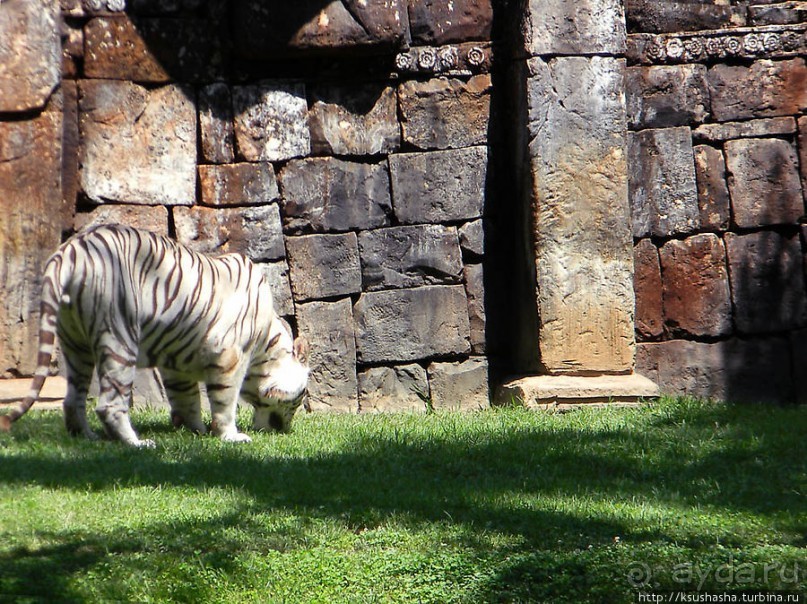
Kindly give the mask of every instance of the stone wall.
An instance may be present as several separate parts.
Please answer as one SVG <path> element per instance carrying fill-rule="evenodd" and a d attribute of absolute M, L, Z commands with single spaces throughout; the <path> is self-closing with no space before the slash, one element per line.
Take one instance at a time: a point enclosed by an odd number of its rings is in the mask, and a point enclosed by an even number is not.
<path fill-rule="evenodd" d="M 627 83 L 635 273 L 638 369 L 657 381 L 664 391 L 735 400 L 784 401 L 807 399 L 807 391 L 799 377 L 805 360 L 804 329 L 807 324 L 804 272 L 805 262 L 804 185 L 807 180 L 807 70 L 807 14 L 798 3 L 727 3 L 627 2 L 628 66 Z"/>
<path fill-rule="evenodd" d="M 278 310 L 311 341 L 313 408 L 349 411 L 426 408 L 426 399 L 438 407 L 478 408 L 488 405 L 488 362 L 485 337 L 484 272 L 488 204 L 492 10 L 490 0 L 461 0 L 448 5 L 422 0 L 275 3 L 246 0 L 61 0 L 61 16 L 56 1 L 4 0 L 0 12 L 6 19 L 27 15 L 27 6 L 49 7 L 49 22 L 30 18 L 27 36 L 48 35 L 48 72 L 23 55 L 18 80 L 30 82 L 30 101 L 2 111 L 40 111 L 52 90 L 58 90 L 63 112 L 53 114 L 59 134 L 64 118 L 64 199 L 73 212 L 50 218 L 68 234 L 94 223 L 121 222 L 169 235 L 203 252 L 242 252 L 262 265 L 274 286 Z M 1 354 L 5 374 L 30 373 L 31 346 Z M 42 204 L 25 204 L 25 188 L 39 185 L 36 175 L 28 173 L 14 207 L 27 212 L 46 211 Z M 57 246 L 61 229 L 49 240 L 37 244 L 49 252 Z M 2 143 L 0 152 L 15 159 L 23 152 Z M 58 187 L 50 192 L 52 207 L 61 201 Z M 14 336 L 34 343 L 34 330 Z M 26 287 L 36 292 L 36 279 L 25 276 Z M 0 128 L 20 129 L 14 120 Z"/>

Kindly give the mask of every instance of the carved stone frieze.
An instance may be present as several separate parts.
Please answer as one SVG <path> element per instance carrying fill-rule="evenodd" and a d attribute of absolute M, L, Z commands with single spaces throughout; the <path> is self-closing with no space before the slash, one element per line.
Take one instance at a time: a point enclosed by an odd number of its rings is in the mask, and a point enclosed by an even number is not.
<path fill-rule="evenodd" d="M 704 62 L 729 58 L 778 58 L 796 56 L 807 52 L 807 24 L 798 24 L 712 30 L 678 34 L 632 34 L 628 36 L 627 53 L 628 60 L 633 63 L 650 64 Z"/>
<path fill-rule="evenodd" d="M 439 47 L 423 46 L 415 47 L 400 53 L 396 56 L 395 65 L 397 72 L 403 74 L 428 74 L 467 75 L 490 72 L 492 58 L 492 46 L 488 43 L 467 43 Z"/>

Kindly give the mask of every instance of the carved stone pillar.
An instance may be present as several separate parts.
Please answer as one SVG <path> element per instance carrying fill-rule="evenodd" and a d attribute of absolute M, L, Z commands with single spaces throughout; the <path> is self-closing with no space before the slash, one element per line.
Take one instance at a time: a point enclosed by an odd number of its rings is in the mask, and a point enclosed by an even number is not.
<path fill-rule="evenodd" d="M 515 398 L 531 406 L 634 400 L 658 395 L 656 384 L 634 373 L 634 329 L 633 257 L 628 192 L 625 96 L 625 22 L 621 0 L 529 0 L 523 26 L 527 56 L 526 110 L 528 147 L 525 191 L 532 210 L 532 244 L 534 253 L 540 375 L 521 378 L 502 385 L 497 396 L 500 403 Z"/>

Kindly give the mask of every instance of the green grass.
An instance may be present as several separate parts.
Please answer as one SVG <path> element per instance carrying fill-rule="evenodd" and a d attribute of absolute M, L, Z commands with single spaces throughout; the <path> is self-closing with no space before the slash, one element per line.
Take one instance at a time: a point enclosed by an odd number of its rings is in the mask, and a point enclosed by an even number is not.
<path fill-rule="evenodd" d="M 804 592 L 807 585 L 807 408 L 707 405 L 693 400 L 666 400 L 650 408 L 583 411 L 554 415 L 505 408 L 470 414 L 370 416 L 301 415 L 291 435 L 254 435 L 252 445 L 234 445 L 169 429 L 167 412 L 139 412 L 133 419 L 142 436 L 157 439 L 156 450 L 132 450 L 112 442 L 88 442 L 67 437 L 59 412 L 33 412 L 0 439 L 0 602 L 107 601 L 156 602 L 634 602 L 638 590 L 773 589 Z"/>

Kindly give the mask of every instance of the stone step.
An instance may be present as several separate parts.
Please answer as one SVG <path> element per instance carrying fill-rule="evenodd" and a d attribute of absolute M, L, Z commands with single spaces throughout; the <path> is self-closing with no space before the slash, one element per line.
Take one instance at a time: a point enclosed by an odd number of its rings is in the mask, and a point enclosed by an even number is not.
<path fill-rule="evenodd" d="M 67 380 L 61 376 L 50 376 L 45 382 L 36 405 L 37 409 L 50 408 L 60 408 L 67 389 Z M 0 407 L 15 405 L 23 400 L 30 390 L 32 378 L 22 378 L 20 379 L 6 379 L 0 380 Z"/>

